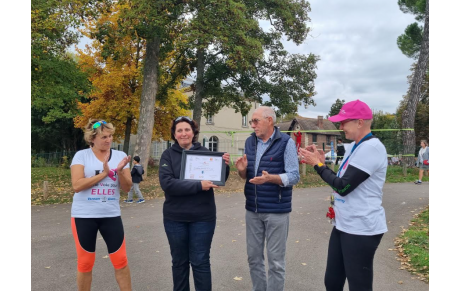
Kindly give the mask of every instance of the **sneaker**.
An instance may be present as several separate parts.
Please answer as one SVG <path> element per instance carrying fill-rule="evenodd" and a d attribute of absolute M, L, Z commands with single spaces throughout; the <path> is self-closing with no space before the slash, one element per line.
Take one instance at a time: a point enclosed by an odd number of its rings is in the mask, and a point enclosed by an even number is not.
<path fill-rule="evenodd" d="M 131 199 L 132 200 L 125 200 L 122 202 L 128 203 L 132 203 L 135 201 Z"/>
<path fill-rule="evenodd" d="M 139 203 L 143 203 L 146 201 L 144 199 L 140 199 L 136 202 Z"/>
<path fill-rule="evenodd" d="M 414 183 L 418 185 L 418 184 L 422 184 L 422 182 L 420 181 L 415 181 Z"/>

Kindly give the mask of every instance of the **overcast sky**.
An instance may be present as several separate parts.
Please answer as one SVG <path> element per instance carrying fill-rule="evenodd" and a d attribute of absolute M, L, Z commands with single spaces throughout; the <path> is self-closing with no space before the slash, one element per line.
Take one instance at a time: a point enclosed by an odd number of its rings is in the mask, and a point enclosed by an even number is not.
<path fill-rule="evenodd" d="M 346 102 L 359 99 L 367 103 L 372 109 L 395 114 L 399 102 L 408 89 L 407 77 L 410 73 L 410 66 L 415 60 L 409 58 L 402 54 L 396 44 L 397 37 L 402 34 L 407 26 L 415 21 L 415 17 L 411 14 L 405 14 L 400 10 L 396 0 L 309 0 L 311 7 L 309 15 L 311 21 L 307 24 L 312 30 L 304 43 L 298 46 L 290 42 L 284 42 L 285 48 L 291 53 L 307 54 L 312 53 L 319 56 L 320 60 L 317 64 L 317 77 L 315 81 L 315 90 L 317 94 L 314 98 L 317 105 L 306 109 L 300 105 L 298 112 L 301 116 L 308 117 L 326 116 L 337 98 Z M 83 37 L 78 47 L 82 48 L 90 41 Z M 264 29 L 269 29 L 269 23 L 265 21 L 260 23 Z"/>
<path fill-rule="evenodd" d="M 317 94 L 314 98 L 317 106 L 306 109 L 303 106 L 299 107 L 299 115 L 306 117 L 316 117 L 320 115 L 327 115 L 332 105 L 338 99 L 348 101 L 359 99 L 367 103 L 372 109 L 395 114 L 399 102 L 408 90 L 407 77 L 410 73 L 410 67 L 414 60 L 403 55 L 397 46 L 396 39 L 410 23 L 415 22 L 413 14 L 405 14 L 400 10 L 396 0 L 374 0 L 370 1 L 350 0 L 309 0 L 311 6 L 310 19 L 311 33 L 304 43 L 298 46 L 292 43 L 285 42 L 285 47 L 289 52 L 306 54 L 311 53 L 319 56 L 321 60 L 317 64 L 317 77 L 315 84 Z"/>

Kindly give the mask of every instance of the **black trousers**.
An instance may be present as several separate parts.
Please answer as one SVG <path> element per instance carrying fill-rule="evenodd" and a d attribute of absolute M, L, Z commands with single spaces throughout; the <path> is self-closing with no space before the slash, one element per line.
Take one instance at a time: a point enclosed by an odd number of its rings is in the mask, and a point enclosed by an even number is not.
<path fill-rule="evenodd" d="M 335 165 L 338 165 L 338 162 L 343 159 L 343 156 L 339 157 L 337 157 L 335 163 Z"/>
<path fill-rule="evenodd" d="M 378 246 L 383 236 L 383 234 L 369 236 L 349 234 L 338 230 L 334 227 L 331 233 L 329 244 L 328 253 L 327 264 L 325 276 L 325 285 L 327 291 L 342 291 L 347 278 L 350 291 L 368 291 L 372 290 L 373 276 L 373 259 Z"/>

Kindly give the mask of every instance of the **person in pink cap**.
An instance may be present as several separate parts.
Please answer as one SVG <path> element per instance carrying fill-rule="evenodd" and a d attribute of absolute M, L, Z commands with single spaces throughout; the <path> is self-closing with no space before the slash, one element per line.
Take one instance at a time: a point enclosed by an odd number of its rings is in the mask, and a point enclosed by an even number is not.
<path fill-rule="evenodd" d="M 324 164 L 325 158 L 323 151 L 318 151 L 314 145 L 299 150 L 303 162 L 312 166 L 326 183 L 330 185 L 333 190 L 329 210 L 326 215 L 334 226 L 332 230 L 329 242 L 325 281 L 326 291 L 342 290 L 347 279 L 350 291 L 363 290 L 372 290 L 373 276 L 373 261 L 375 253 L 384 234 L 387 230 L 385 212 L 382 203 L 383 187 L 386 178 L 387 162 L 387 153 L 383 144 L 371 133 L 372 111 L 367 104 L 359 100 L 355 100 L 344 104 L 339 113 L 328 119 L 333 122 L 340 122 L 340 129 L 344 131 L 346 138 L 353 141 L 351 150 L 346 152 L 341 165 L 336 173 L 330 169 Z"/>

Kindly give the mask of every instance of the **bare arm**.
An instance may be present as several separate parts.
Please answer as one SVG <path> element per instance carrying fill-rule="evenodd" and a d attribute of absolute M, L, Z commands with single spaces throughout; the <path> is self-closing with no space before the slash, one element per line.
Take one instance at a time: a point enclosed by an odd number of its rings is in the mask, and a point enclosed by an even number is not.
<path fill-rule="evenodd" d="M 94 176 L 87 178 L 84 177 L 84 166 L 82 165 L 76 164 L 71 167 L 71 179 L 73 190 L 77 193 L 92 187 L 92 186 L 96 184 L 102 180 L 107 177 L 107 173 L 104 171 Z"/>
<path fill-rule="evenodd" d="M 118 172 L 118 175 L 120 184 L 120 188 L 127 192 L 129 191 L 132 185 L 132 179 L 129 168 L 125 168 Z"/>

